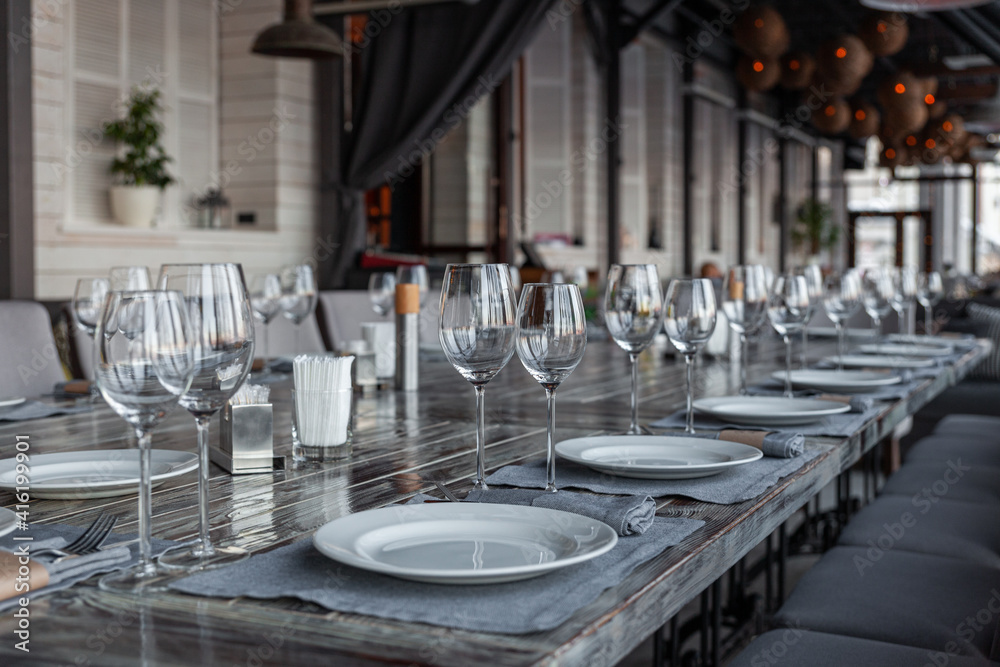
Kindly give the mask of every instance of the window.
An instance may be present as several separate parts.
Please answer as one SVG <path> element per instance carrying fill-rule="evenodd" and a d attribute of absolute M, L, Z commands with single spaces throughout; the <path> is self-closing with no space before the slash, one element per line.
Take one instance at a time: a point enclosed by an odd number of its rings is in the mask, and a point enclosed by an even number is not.
<path fill-rule="evenodd" d="M 70 41 L 67 48 L 68 122 L 71 128 L 72 167 L 66 173 L 67 226 L 89 226 L 111 220 L 107 193 L 111 182 L 108 169 L 116 150 L 113 142 L 103 137 L 102 126 L 120 115 L 122 104 L 135 85 L 160 88 L 165 130 L 162 144 L 173 160 L 168 169 L 177 183 L 166 190 L 158 223 L 162 227 L 186 227 L 194 224 L 191 202 L 203 194 L 218 163 L 217 19 L 213 0 L 79 0 L 70 4 Z"/>

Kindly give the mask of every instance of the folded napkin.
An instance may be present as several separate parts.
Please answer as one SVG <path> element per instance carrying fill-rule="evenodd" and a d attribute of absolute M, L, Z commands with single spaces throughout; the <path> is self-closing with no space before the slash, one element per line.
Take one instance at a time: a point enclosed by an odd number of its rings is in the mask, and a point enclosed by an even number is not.
<path fill-rule="evenodd" d="M 561 490 L 555 493 L 525 489 L 493 489 L 485 491 L 473 489 L 464 501 L 499 504 L 527 505 L 565 511 L 589 517 L 609 525 L 621 536 L 642 534 L 652 525 L 655 514 L 656 504 L 650 496 L 597 496 L 577 493 Z"/>
<path fill-rule="evenodd" d="M 801 433 L 755 430 L 724 429 L 723 431 L 696 434 L 692 437 L 721 440 L 739 443 L 754 447 L 761 450 L 765 456 L 781 458 L 789 458 L 801 455 L 804 451 L 804 437 Z M 676 434 L 680 435 L 691 435 L 689 434 Z"/>
<path fill-rule="evenodd" d="M 93 411 L 93 405 L 56 405 L 34 400 L 29 400 L 18 405 L 0 409 L 0 421 L 22 421 L 49 417 L 51 416 L 83 413 Z"/>
<path fill-rule="evenodd" d="M 874 398 L 867 396 L 856 396 L 832 394 L 818 394 L 816 398 L 829 401 L 847 404 L 850 408 L 850 412 L 855 413 L 862 413 L 870 409 L 874 406 Z"/>
<path fill-rule="evenodd" d="M 812 423 L 790 426 L 788 429 L 807 437 L 817 436 L 848 437 L 860 430 L 871 420 L 877 417 L 884 408 L 876 405 L 860 413 L 848 412 L 826 416 Z M 730 429 L 739 430 L 754 430 L 757 426 L 724 421 L 705 414 L 695 413 L 694 420 L 694 427 L 699 430 L 710 431 L 718 431 Z M 686 423 L 686 410 L 681 409 L 648 425 L 654 428 L 667 429 L 682 429 Z"/>

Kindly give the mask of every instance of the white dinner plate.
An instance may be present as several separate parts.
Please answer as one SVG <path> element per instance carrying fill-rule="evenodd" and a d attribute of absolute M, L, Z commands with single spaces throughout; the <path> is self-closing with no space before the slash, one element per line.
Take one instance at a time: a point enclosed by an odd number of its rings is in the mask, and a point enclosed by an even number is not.
<path fill-rule="evenodd" d="M 950 339 L 945 337 L 935 336 L 901 334 L 897 333 L 895 334 L 889 334 L 886 338 L 889 342 L 915 345 L 954 348 L 956 343 L 968 342 L 961 339 Z"/>
<path fill-rule="evenodd" d="M 858 350 L 864 354 L 899 356 L 932 357 L 948 356 L 953 354 L 953 348 L 936 345 L 918 345 L 902 343 L 873 343 L 859 346 Z"/>
<path fill-rule="evenodd" d="M 0 537 L 13 531 L 17 525 L 17 518 L 14 512 L 6 508 L 0 507 Z"/>
<path fill-rule="evenodd" d="M 2 397 L 0 400 L 0 408 L 11 407 L 22 404 L 26 401 L 26 397 Z"/>
<path fill-rule="evenodd" d="M 698 399 L 693 404 L 695 410 L 728 423 L 766 426 L 797 425 L 812 423 L 829 416 L 846 412 L 851 409 L 847 403 L 808 398 L 794 398 L 763 396 L 730 396 Z"/>
<path fill-rule="evenodd" d="M 838 330 L 834 327 L 806 327 L 807 334 L 811 338 L 834 338 L 838 337 Z M 874 329 L 865 329 L 848 327 L 845 331 L 846 338 L 871 338 L 878 334 Z"/>
<path fill-rule="evenodd" d="M 78 451 L 30 456 L 29 492 L 33 497 L 43 499 L 78 499 L 112 497 L 137 493 L 139 482 L 139 451 L 135 449 L 123 450 Z M 153 449 L 151 453 L 152 486 L 156 487 L 168 479 L 197 469 L 198 457 L 192 453 L 178 451 Z M 0 460 L 0 489 L 12 490 L 17 486 L 25 486 L 17 483 L 17 462 L 13 459 Z"/>
<path fill-rule="evenodd" d="M 626 435 L 606 435 L 565 440 L 555 445 L 556 452 L 562 457 L 601 472 L 623 477 L 646 479 L 684 479 L 712 476 L 732 467 L 756 461 L 763 456 L 761 450 L 745 444 L 709 439 L 678 436 Z"/>
<path fill-rule="evenodd" d="M 615 546 L 618 536 L 610 526 L 585 516 L 539 507 L 472 503 L 430 503 L 419 505 L 395 505 L 348 515 L 330 522 L 318 529 L 313 538 L 314 547 L 329 558 L 355 567 L 409 580 L 443 584 L 488 584 L 526 579 L 597 557 Z"/>
<path fill-rule="evenodd" d="M 863 392 L 869 392 L 882 387 L 900 383 L 902 379 L 899 375 L 884 371 L 844 370 L 803 369 L 791 371 L 791 381 L 794 387 L 799 388 L 816 389 L 821 391 L 854 393 Z M 785 379 L 785 371 L 774 371 L 771 377 L 783 383 Z"/>
<path fill-rule="evenodd" d="M 860 354 L 856 355 L 844 355 L 841 361 L 843 366 L 853 368 L 879 368 L 902 369 L 916 369 L 933 367 L 935 363 L 933 359 L 913 357 L 878 355 L 870 354 Z M 835 365 L 839 362 L 836 355 L 824 358 L 824 361 Z"/>

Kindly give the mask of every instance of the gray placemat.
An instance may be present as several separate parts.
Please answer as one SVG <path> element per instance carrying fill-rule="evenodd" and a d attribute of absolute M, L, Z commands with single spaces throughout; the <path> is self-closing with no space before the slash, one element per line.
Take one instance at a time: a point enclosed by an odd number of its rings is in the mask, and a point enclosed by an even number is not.
<path fill-rule="evenodd" d="M 18 405 L 6 408 L 0 408 L 0 421 L 23 421 L 49 417 L 59 415 L 75 414 L 93 411 L 93 405 L 77 405 L 71 404 L 59 405 L 33 400 L 28 400 Z"/>
<path fill-rule="evenodd" d="M 862 429 L 865 423 L 879 415 L 885 406 L 877 405 L 861 413 L 850 412 L 828 416 L 814 423 L 802 425 L 766 427 L 766 430 L 796 432 L 808 437 L 822 436 L 839 437 L 847 437 Z M 716 431 L 727 429 L 759 430 L 764 427 L 724 422 L 696 412 L 694 419 L 694 429 Z M 686 410 L 681 409 L 667 417 L 651 423 L 651 427 L 667 429 L 684 429 L 686 421 Z"/>
<path fill-rule="evenodd" d="M 197 574 L 171 584 L 170 588 L 187 593 L 211 597 L 271 599 L 290 597 L 312 602 L 331 610 L 460 629 L 507 634 L 522 634 L 556 628 L 606 589 L 621 583 L 636 567 L 660 554 L 665 548 L 676 545 L 704 524 L 701 520 L 657 517 L 645 534 L 620 538 L 612 550 L 592 560 L 526 580 L 501 584 L 469 585 L 449 585 L 414 582 L 369 572 L 330 560 L 315 549 L 310 538 L 254 557 L 237 565 Z"/>
<path fill-rule="evenodd" d="M 560 461 L 557 466 L 556 483 L 562 488 L 578 488 L 606 494 L 661 497 L 675 495 L 718 504 L 732 504 L 755 498 L 777 483 L 782 478 L 797 471 L 820 454 L 819 450 L 808 450 L 800 456 L 789 458 L 764 457 L 756 461 L 730 469 L 710 477 L 681 480 L 651 480 L 622 477 L 602 473 L 569 461 Z M 485 480 L 491 485 L 515 486 L 522 488 L 545 488 L 545 461 L 539 461 L 520 465 L 504 466 Z"/>
<path fill-rule="evenodd" d="M 102 550 L 107 550 L 115 545 L 120 544 L 127 548 L 130 555 L 124 559 L 104 559 L 92 562 L 92 567 L 68 569 L 62 572 L 58 581 L 38 590 L 34 590 L 24 597 L 34 598 L 68 588 L 75 584 L 92 576 L 129 568 L 138 562 L 138 551 L 137 534 L 116 534 L 112 533 L 103 545 Z M 0 549 L 15 552 L 24 545 L 28 545 L 29 557 L 32 549 L 41 548 L 36 546 L 59 538 L 67 543 L 71 542 L 84 532 L 85 528 L 60 524 L 29 524 L 26 530 L 17 529 L 13 532 L 0 537 Z M 154 539 L 152 544 L 154 557 L 177 544 L 176 542 Z M 13 598 L 6 600 L 0 600 L 0 612 L 18 606 L 18 600 Z M 15 538 L 32 537 L 31 541 L 15 540 Z M 43 565 L 47 559 L 42 558 Z"/>

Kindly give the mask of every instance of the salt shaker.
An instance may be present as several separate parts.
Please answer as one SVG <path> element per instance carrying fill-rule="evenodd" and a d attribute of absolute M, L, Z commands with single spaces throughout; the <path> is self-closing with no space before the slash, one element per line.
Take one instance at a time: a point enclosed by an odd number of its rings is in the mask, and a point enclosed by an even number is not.
<path fill-rule="evenodd" d="M 419 367 L 418 363 L 419 347 L 419 315 L 420 305 L 418 284 L 401 283 L 396 286 L 395 302 L 396 320 L 396 362 L 395 383 L 396 389 L 407 391 L 417 391 L 419 382 Z"/>

